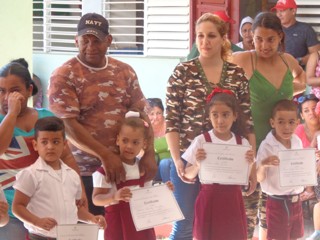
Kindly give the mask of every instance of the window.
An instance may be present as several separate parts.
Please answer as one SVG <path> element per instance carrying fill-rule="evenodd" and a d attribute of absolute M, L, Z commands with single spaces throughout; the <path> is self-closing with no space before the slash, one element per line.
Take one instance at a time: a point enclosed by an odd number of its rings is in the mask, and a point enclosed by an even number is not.
<path fill-rule="evenodd" d="M 77 24 L 83 12 L 87 12 L 85 8 L 89 6 L 92 13 L 91 6 L 96 4 L 95 9 L 108 19 L 110 27 L 110 32 L 113 37 L 113 42 L 109 50 L 109 54 L 116 54 L 152 56 L 162 56 L 185 57 L 189 51 L 189 0 L 84 0 L 80 1 L 64 0 L 33 0 L 33 50 L 37 52 L 52 53 L 61 52 L 65 53 L 78 51 L 74 44 L 74 39 L 77 29 Z"/>
<path fill-rule="evenodd" d="M 109 54 L 143 54 L 144 48 L 144 1 L 142 0 L 138 1 L 134 0 L 105 0 L 103 6 L 103 15 L 108 19 L 110 27 L 110 32 L 113 37 L 113 42 L 109 50 Z"/>
<path fill-rule="evenodd" d="M 303 0 L 297 0 L 296 2 L 298 6 L 297 13 L 297 20 L 299 21 L 308 23 L 313 27 L 317 34 L 319 41 L 320 39 L 320 4 L 319 0 L 307 0 L 309 1 Z"/>

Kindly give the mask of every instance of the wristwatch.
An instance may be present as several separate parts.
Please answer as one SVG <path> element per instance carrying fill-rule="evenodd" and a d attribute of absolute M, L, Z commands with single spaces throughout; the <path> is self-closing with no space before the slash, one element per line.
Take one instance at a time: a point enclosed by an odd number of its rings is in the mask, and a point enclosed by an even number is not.
<path fill-rule="evenodd" d="M 300 66 L 301 64 L 302 66 L 302 57 L 297 57 L 299 58 L 296 58 Z"/>

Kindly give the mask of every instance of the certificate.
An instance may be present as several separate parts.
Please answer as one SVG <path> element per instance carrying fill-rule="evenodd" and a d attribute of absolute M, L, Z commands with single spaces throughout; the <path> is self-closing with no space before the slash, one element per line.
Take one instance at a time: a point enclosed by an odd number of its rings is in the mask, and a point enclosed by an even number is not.
<path fill-rule="evenodd" d="M 306 149 L 288 150 L 279 151 L 279 155 L 280 162 L 279 167 L 280 185 L 281 187 L 302 186 L 312 186 L 317 185 L 316 160 L 315 151 L 316 149 L 310 148 Z"/>
<path fill-rule="evenodd" d="M 160 184 L 162 185 L 155 186 L 136 189 L 132 189 L 132 197 L 129 203 L 132 216 L 137 232 L 138 231 L 155 227 L 156 226 L 165 224 L 171 222 L 185 219 L 178 204 L 172 192 L 165 184 Z"/>
<path fill-rule="evenodd" d="M 246 152 L 251 149 L 251 146 L 235 145 L 231 145 L 208 143 L 204 143 L 203 147 L 206 153 L 206 159 L 202 160 L 200 164 L 199 178 L 202 183 L 210 184 L 213 183 L 225 184 L 234 185 L 248 185 L 249 168 L 249 164 L 245 157 Z"/>
<path fill-rule="evenodd" d="M 57 240 L 89 240 L 87 239 L 93 240 L 97 240 L 98 236 L 99 226 L 95 224 L 66 224 L 62 225 L 57 225 Z"/>

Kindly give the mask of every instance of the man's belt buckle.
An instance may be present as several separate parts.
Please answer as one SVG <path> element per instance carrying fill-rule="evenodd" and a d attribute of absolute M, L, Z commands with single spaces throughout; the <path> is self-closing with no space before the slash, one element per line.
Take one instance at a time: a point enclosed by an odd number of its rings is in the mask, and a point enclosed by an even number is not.
<path fill-rule="evenodd" d="M 293 203 L 295 203 L 299 201 L 299 195 L 294 195 L 296 196 L 292 196 L 291 201 Z"/>

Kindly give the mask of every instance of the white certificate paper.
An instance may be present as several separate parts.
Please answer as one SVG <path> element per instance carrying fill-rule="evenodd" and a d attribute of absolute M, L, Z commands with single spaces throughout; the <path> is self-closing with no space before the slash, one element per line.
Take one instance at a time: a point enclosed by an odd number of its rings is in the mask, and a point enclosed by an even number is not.
<path fill-rule="evenodd" d="M 95 224 L 66 224 L 62 225 L 57 225 L 57 240 L 89 240 L 87 239 L 94 240 L 98 240 L 98 236 L 99 226 Z"/>
<path fill-rule="evenodd" d="M 300 186 L 312 186 L 317 185 L 316 160 L 315 149 L 311 148 L 307 148 L 309 149 L 287 150 L 279 151 L 279 155 L 280 162 L 279 167 L 280 185 L 281 187 Z"/>
<path fill-rule="evenodd" d="M 206 153 L 206 159 L 202 160 L 200 164 L 200 168 L 199 177 L 201 182 L 207 184 L 217 183 L 221 184 L 236 185 L 248 185 L 249 168 L 249 164 L 245 157 L 246 152 L 252 148 L 250 146 L 236 145 L 229 145 L 209 143 L 204 143 L 203 147 Z"/>
<path fill-rule="evenodd" d="M 129 203 L 132 216 L 137 232 L 138 231 L 155 227 L 156 226 L 165 224 L 171 222 L 185 219 L 178 204 L 172 192 L 165 184 L 160 184 L 162 185 L 155 186 L 136 189 L 132 189 L 132 197 Z"/>

